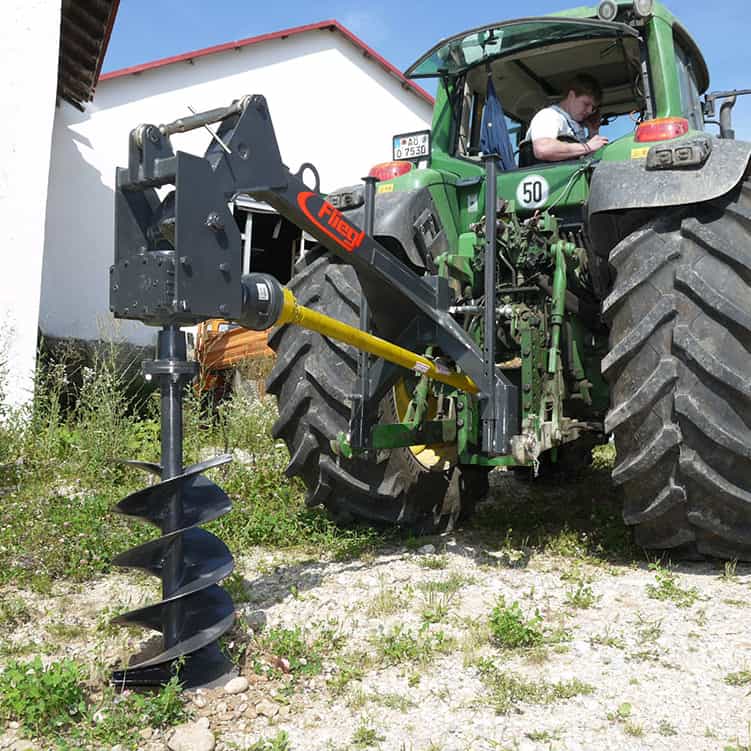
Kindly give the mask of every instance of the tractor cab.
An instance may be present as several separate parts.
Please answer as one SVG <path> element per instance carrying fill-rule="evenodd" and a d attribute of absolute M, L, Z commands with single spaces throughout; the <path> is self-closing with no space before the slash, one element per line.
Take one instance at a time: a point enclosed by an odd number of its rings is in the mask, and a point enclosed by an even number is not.
<path fill-rule="evenodd" d="M 460 180 L 481 174 L 483 153 L 488 151 L 488 129 L 493 128 L 495 151 L 502 156 L 498 195 L 513 202 L 521 214 L 553 206 L 564 212 L 585 203 L 591 167 L 599 160 L 620 161 L 644 157 L 647 149 L 639 144 L 638 127 L 662 117 L 681 121 L 669 127 L 667 138 L 704 129 L 699 95 L 708 85 L 706 66 L 691 38 L 660 5 L 639 11 L 643 3 L 605 2 L 600 7 L 576 8 L 563 15 L 518 19 L 471 29 L 439 42 L 409 67 L 405 74 L 413 79 L 432 78 L 439 79 L 432 133 L 432 168 L 458 175 Z M 603 120 L 602 132 L 612 143 L 584 159 L 528 164 L 523 146 L 531 120 L 537 112 L 564 99 L 568 82 L 582 72 L 594 77 L 604 90 L 600 110 Z M 657 46 L 675 45 L 674 65 L 650 65 L 650 51 Z M 670 96 L 665 96 L 665 82 L 670 82 Z"/>
<path fill-rule="evenodd" d="M 641 118 L 648 108 L 641 62 L 641 46 L 638 32 L 627 24 L 587 19 L 555 18 L 531 18 L 496 24 L 462 33 L 440 43 L 416 62 L 406 73 L 413 78 L 438 77 L 448 84 L 452 81 L 451 122 L 448 153 L 460 159 L 479 160 L 484 129 L 488 127 L 488 110 L 495 105 L 494 114 L 500 112 L 505 121 L 492 123 L 492 127 L 505 131 L 516 157 L 531 120 L 538 111 L 565 98 L 566 85 L 575 74 L 585 72 L 595 77 L 603 88 L 602 114 L 605 119 L 631 115 Z"/>

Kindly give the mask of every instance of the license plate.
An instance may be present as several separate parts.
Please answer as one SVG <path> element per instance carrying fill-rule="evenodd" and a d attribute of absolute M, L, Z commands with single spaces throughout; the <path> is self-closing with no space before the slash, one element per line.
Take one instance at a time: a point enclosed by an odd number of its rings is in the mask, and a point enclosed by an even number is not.
<path fill-rule="evenodd" d="M 430 157 L 430 131 L 421 131 L 396 135 L 393 139 L 393 160 L 420 160 Z"/>

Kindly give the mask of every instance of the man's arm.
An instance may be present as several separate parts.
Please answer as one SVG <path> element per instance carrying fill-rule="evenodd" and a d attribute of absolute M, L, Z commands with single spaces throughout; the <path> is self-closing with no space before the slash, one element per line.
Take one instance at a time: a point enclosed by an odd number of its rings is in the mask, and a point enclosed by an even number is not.
<path fill-rule="evenodd" d="M 598 134 L 589 139 L 586 143 L 573 143 L 560 141 L 554 138 L 545 137 L 537 138 L 532 141 L 534 154 L 537 159 L 548 161 L 561 161 L 578 158 L 595 151 L 608 143 L 608 139 Z"/>

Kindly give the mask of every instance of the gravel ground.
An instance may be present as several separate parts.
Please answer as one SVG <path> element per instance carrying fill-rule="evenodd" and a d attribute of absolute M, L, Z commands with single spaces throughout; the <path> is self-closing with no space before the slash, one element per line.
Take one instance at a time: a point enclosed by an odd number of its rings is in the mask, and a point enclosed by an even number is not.
<path fill-rule="evenodd" d="M 185 729 L 193 740 L 182 746 L 173 731 L 143 731 L 143 751 L 188 748 L 245 749 L 276 736 L 281 751 L 280 731 L 287 732 L 291 751 L 319 751 L 376 748 L 392 751 L 442 751 L 638 749 L 748 751 L 751 710 L 751 638 L 748 627 L 751 566 L 693 562 L 655 571 L 645 562 L 620 563 L 584 556 L 515 550 L 498 539 L 493 544 L 461 531 L 405 547 L 389 547 L 350 562 L 322 562 L 279 551 L 259 550 L 239 560 L 233 593 L 246 601 L 238 606 L 239 619 L 229 647 L 238 660 L 242 677 L 233 695 L 220 688 L 188 693 L 195 721 Z M 138 646 L 141 635 L 105 627 L 106 608 L 140 604 L 153 596 L 153 588 L 134 576 L 117 574 L 83 587 L 60 583 L 49 597 L 21 593 L 37 617 L 5 637 L 10 644 L 43 643 L 46 660 L 65 655 L 92 665 L 111 666 Z M 534 627 L 544 634 L 543 644 L 505 650 L 490 637 L 489 615 L 502 596 L 507 606 L 517 601 L 526 619 L 541 617 Z M 281 647 L 276 629 L 288 629 L 308 640 L 304 653 Z M 0 748 L 27 749 L 12 722 L 0 738 Z"/>

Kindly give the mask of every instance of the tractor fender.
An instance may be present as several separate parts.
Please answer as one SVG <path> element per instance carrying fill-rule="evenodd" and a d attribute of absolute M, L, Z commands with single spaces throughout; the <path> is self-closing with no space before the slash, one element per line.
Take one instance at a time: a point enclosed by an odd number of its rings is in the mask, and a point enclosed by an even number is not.
<path fill-rule="evenodd" d="M 711 143 L 711 151 L 705 162 L 698 168 L 684 167 L 653 169 L 647 169 L 648 159 L 637 159 L 619 162 L 600 162 L 596 165 L 591 180 L 587 211 L 589 223 L 599 214 L 627 209 L 646 209 L 685 205 L 711 200 L 727 193 L 740 182 L 746 173 L 751 153 L 751 143 L 713 138 L 707 138 Z"/>
<path fill-rule="evenodd" d="M 429 268 L 433 258 L 448 250 L 448 239 L 438 211 L 427 187 L 414 190 L 397 192 L 385 192 L 377 193 L 375 199 L 374 225 L 373 236 L 390 249 L 394 249 L 393 240 L 401 247 L 412 265 L 424 269 Z M 339 206 L 348 219 L 360 227 L 364 226 L 364 208 L 362 204 L 354 208 Z M 336 191 L 327 197 L 337 207 L 336 196 L 354 188 Z"/>

